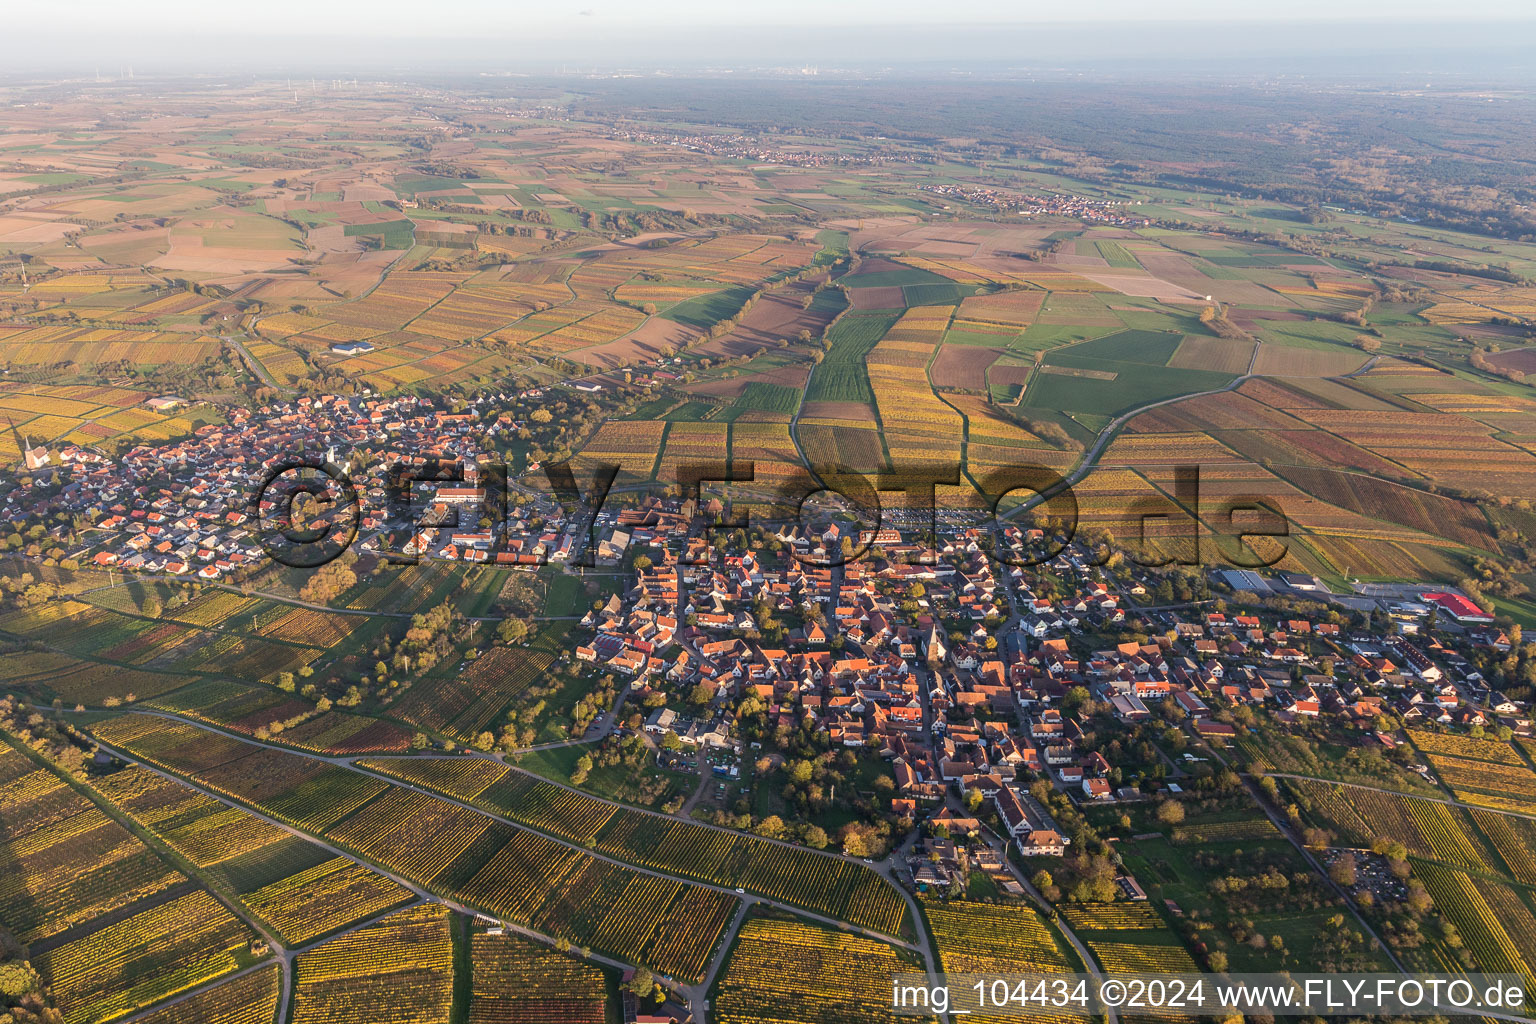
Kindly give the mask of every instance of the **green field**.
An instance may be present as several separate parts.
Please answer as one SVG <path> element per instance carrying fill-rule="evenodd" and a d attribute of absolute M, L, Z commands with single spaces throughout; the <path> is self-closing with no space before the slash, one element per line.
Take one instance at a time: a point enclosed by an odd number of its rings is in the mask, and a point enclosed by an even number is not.
<path fill-rule="evenodd" d="M 950 305 L 957 304 L 965 294 L 960 285 L 946 281 L 942 283 L 932 283 L 912 284 L 903 286 L 903 295 L 908 306 L 935 305 Z"/>
<path fill-rule="evenodd" d="M 463 188 L 465 183 L 458 179 L 429 175 L 417 175 L 397 178 L 392 186 L 398 195 L 408 198 L 414 198 L 417 193 Z"/>
<path fill-rule="evenodd" d="M 394 221 L 379 223 L 347 225 L 343 232 L 347 236 L 367 236 L 378 235 L 383 237 L 383 247 L 387 249 L 408 249 L 413 242 L 414 223 L 406 218 Z"/>
<path fill-rule="evenodd" d="M 1232 375 L 1207 371 L 1183 370 L 1152 366 L 1137 366 L 1132 372 L 1118 373 L 1113 381 L 1054 374 L 1038 373 L 1032 377 L 1023 404 L 1028 408 L 1046 411 L 1063 410 L 1113 416 L 1152 402 L 1187 394 L 1219 389 L 1234 380 Z M 1114 367 L 1110 362 L 1099 365 Z"/>
<path fill-rule="evenodd" d="M 916 268 L 905 268 L 898 270 L 851 274 L 841 279 L 840 283 L 850 288 L 873 287 L 902 287 L 924 285 L 942 285 L 954 287 L 954 282 L 940 275 Z"/>
<path fill-rule="evenodd" d="M 1112 268 L 1137 270 L 1142 269 L 1132 254 L 1117 242 L 1105 240 L 1093 242 L 1099 254 Z"/>
<path fill-rule="evenodd" d="M 830 229 L 825 229 L 816 233 L 815 240 L 822 248 L 817 254 L 817 262 L 830 262 L 849 253 L 849 234 L 845 231 Z"/>
<path fill-rule="evenodd" d="M 746 385 L 741 396 L 734 402 L 731 410 L 733 419 L 742 413 L 749 411 L 761 411 L 793 415 L 800 403 L 801 392 L 794 388 L 782 385 L 753 381 Z"/>
<path fill-rule="evenodd" d="M 705 329 L 737 313 L 752 295 L 754 290 L 744 286 L 735 286 L 685 300 L 674 305 L 659 315 L 664 319 L 701 329 Z"/>
<path fill-rule="evenodd" d="M 825 334 L 831 345 L 824 360 L 813 371 L 805 396 L 807 401 L 842 401 L 872 404 L 874 399 L 864 360 L 868 353 L 899 318 L 899 313 L 881 311 L 876 313 L 846 315 Z"/>
<path fill-rule="evenodd" d="M 1213 253 L 1205 255 L 1204 259 L 1210 263 L 1220 267 L 1241 268 L 1264 268 L 1289 265 L 1326 265 L 1323 261 L 1305 254 L 1264 250 L 1247 253 Z"/>
<path fill-rule="evenodd" d="M 1174 333 L 1142 330 L 1126 330 L 1050 353 L 1046 358 L 1047 363 L 1066 366 L 1080 366 L 1091 369 L 1098 368 L 1099 362 L 1126 362 L 1155 366 L 1165 366 L 1182 341 L 1182 335 Z"/>

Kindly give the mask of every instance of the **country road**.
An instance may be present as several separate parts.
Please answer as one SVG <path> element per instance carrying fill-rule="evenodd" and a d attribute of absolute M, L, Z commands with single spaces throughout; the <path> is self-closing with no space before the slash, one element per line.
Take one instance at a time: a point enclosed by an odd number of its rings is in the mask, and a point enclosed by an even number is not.
<path fill-rule="evenodd" d="M 469 802 L 377 772 L 355 763 L 360 758 L 319 755 L 256 740 L 169 712 L 131 710 L 127 713 L 151 716 L 179 722 L 213 734 L 231 736 L 253 746 L 276 750 L 292 755 L 330 764 L 384 781 L 392 785 L 442 800 L 506 825 L 518 831 L 534 834 L 572 850 L 639 873 L 668 880 L 679 880 L 679 876 L 633 864 L 597 851 L 583 845 L 531 827 L 508 817 L 490 812 Z M 899 938 L 856 926 L 806 909 L 798 905 L 750 893 L 748 898 L 848 931 L 917 951 L 917 946 Z M 777 840 L 763 839 L 763 841 L 834 859 L 863 864 L 859 859 L 837 852 L 813 851 Z M 732 887 L 682 878 L 686 882 L 734 897 L 741 895 Z M 322 846 L 350 859 L 374 866 L 357 855 L 341 852 L 322 838 L 313 840 Z M 117 748 L 98 740 L 102 748 L 136 763 L 142 763 L 142 759 L 120 753 Z M 196 781 L 183 778 L 154 767 L 157 773 L 200 789 Z M 608 803 L 670 820 L 670 816 L 604 800 Z M 400 882 L 424 898 L 432 895 L 417 884 Z M 296 835 L 312 838 L 309 833 L 284 824 L 283 829 Z M 741 833 L 700 822 L 701 827 L 723 831 L 738 837 Z M 381 873 L 401 881 L 386 869 L 378 868 Z M 396 757 L 435 756 L 434 755 L 396 755 Z M 238 806 L 227 799 L 219 798 L 223 803 Z M 247 807 L 259 816 L 266 817 L 258 810 Z M 495 760 L 491 755 L 478 755 Z M 878 866 L 867 865 L 879 872 Z"/>
<path fill-rule="evenodd" d="M 1359 925 L 1363 935 L 1368 936 L 1401 974 L 1409 973 L 1402 962 L 1365 918 L 1349 892 L 1337 882 L 1291 827 L 1290 822 L 1270 805 L 1250 774 L 1241 774 L 1240 778 L 1246 791 L 1274 826 L 1333 891 Z M 1231 765 L 1214 745 L 1206 743 L 1205 747 L 1223 767 L 1231 770 Z"/>
<path fill-rule="evenodd" d="M 1247 369 L 1224 386 L 1200 392 L 1179 395 L 1151 402 L 1134 408 L 1116 417 L 1099 432 L 1093 444 L 1083 454 L 1071 472 L 1064 477 L 1063 482 L 999 515 L 999 519 L 1011 518 L 1047 500 L 1052 496 L 1081 482 L 1096 466 L 1098 460 L 1122 427 L 1133 418 L 1154 409 L 1196 398 L 1232 391 L 1254 376 L 1254 370 L 1262 342 L 1255 341 Z"/>
<path fill-rule="evenodd" d="M 658 974 L 658 978 L 670 987 L 684 994 L 700 1014 L 695 1019 L 703 1024 L 706 995 L 723 963 L 723 956 L 751 905 L 760 904 L 921 955 L 929 974 L 939 974 L 933 944 L 915 900 L 895 877 L 894 864 L 899 851 L 878 862 L 868 863 L 837 851 L 812 851 L 787 842 L 756 837 L 770 843 L 870 867 L 895 889 L 907 907 L 916 941 L 909 941 L 810 911 L 798 905 L 725 886 L 688 879 L 681 880 L 734 898 L 741 904 L 730 930 L 723 932 L 707 979 L 695 986 Z M 534 834 L 577 852 L 646 876 L 675 881 L 677 876 L 630 863 L 533 828 L 448 795 L 390 777 L 357 764 L 358 757 L 318 755 L 260 741 L 170 712 L 131 709 L 128 713 L 157 717 L 186 724 L 216 735 L 227 735 L 254 745 L 328 763 L 451 803 L 517 830 Z M 440 902 L 470 915 L 481 911 L 438 895 L 363 856 L 341 849 L 322 837 L 284 823 L 254 807 L 229 799 L 189 778 L 164 770 L 108 743 L 97 740 L 103 750 L 188 787 L 227 806 L 239 808 L 329 852 L 373 869 L 404 887 L 422 901 Z M 291 957 L 311 946 L 285 950 L 273 943 L 285 968 L 282 1000 L 285 1011 L 291 997 Z M 511 928 L 552 946 L 556 939 L 506 921 Z M 591 799 L 671 820 L 667 815 L 584 794 Z M 696 821 L 700 827 L 737 835 L 741 833 Z M 590 959 L 622 967 L 632 966 L 593 955 Z M 418 755 L 384 755 L 392 759 L 443 755 L 422 754 Z M 475 752 L 470 755 L 500 761 L 495 755 Z M 554 780 L 544 780 L 571 789 Z"/>
<path fill-rule="evenodd" d="M 232 346 L 240 355 L 251 371 L 264 385 L 285 394 L 292 390 L 277 383 L 264 366 L 254 356 L 248 349 L 243 340 L 232 335 L 220 335 L 221 340 Z"/>
<path fill-rule="evenodd" d="M 98 740 L 101 749 L 127 762 L 140 765 L 147 770 L 191 789 L 226 806 L 240 809 L 299 838 L 318 846 L 334 855 L 362 865 L 388 878 L 414 894 L 418 902 L 435 902 L 468 915 L 484 914 L 494 917 L 491 913 L 435 894 L 376 862 L 346 851 L 319 836 L 296 828 L 253 807 L 228 798 L 189 779 L 164 770 L 124 750 Z M 559 949 L 558 939 L 511 922 L 501 921 L 505 928 Z M 585 958 L 626 971 L 634 965 L 593 953 L 585 953 Z M 339 936 L 342 932 L 292 950 L 284 950 L 279 959 L 285 961 L 291 960 L 291 956 L 323 944 Z M 683 983 L 659 973 L 658 978 L 670 986 L 681 990 L 687 987 Z M 756 897 L 748 897 L 753 902 L 761 902 L 805 913 L 797 908 Z M 671 880 L 669 876 L 612 861 L 642 873 Z M 349 927 L 346 931 L 356 930 L 387 914 L 387 912 Z M 852 931 L 859 930 L 825 918 L 824 922 Z M 284 1011 L 287 1006 L 288 994 L 287 971 L 285 974 Z M 531 831 L 512 822 L 506 822 L 519 830 Z M 573 844 L 564 844 L 584 852 L 591 853 Z M 278 1019 L 287 1019 L 281 1013 Z"/>
<path fill-rule="evenodd" d="M 1267 777 L 1309 781 L 1352 789 L 1383 793 L 1408 799 L 1418 800 L 1536 821 L 1536 813 L 1528 813 L 1488 807 L 1454 798 L 1423 795 L 1388 788 L 1289 773 L 1267 771 L 1262 774 Z"/>
<path fill-rule="evenodd" d="M 1132 419 L 1154 409 L 1197 398 L 1233 391 L 1249 380 L 1262 376 L 1254 372 L 1262 343 L 1256 340 L 1247 370 L 1223 387 L 1161 399 L 1132 409 L 1116 417 L 1100 431 L 1094 442 L 1060 484 L 1021 503 L 1007 512 L 999 515 L 998 519 L 1009 519 L 1042 503 L 1054 495 L 1079 483 L 1097 467 L 1097 462 L 1122 427 Z M 1379 356 L 1371 356 L 1365 363 L 1355 370 L 1340 377 L 1349 378 L 1366 373 L 1378 362 Z"/>
<path fill-rule="evenodd" d="M 697 985 L 689 987 L 687 991 L 689 1007 L 694 1020 L 700 1022 L 707 1020 L 708 1001 L 707 996 L 722 969 L 734 938 L 744 923 L 752 905 L 744 900 L 740 906 L 735 917 L 723 934 L 719 949 L 715 951 L 702 982 Z"/>

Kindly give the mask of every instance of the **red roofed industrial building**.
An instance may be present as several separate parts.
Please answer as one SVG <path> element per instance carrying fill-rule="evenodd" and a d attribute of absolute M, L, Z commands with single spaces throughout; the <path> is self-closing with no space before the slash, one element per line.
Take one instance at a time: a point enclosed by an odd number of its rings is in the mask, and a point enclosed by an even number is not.
<path fill-rule="evenodd" d="M 1424 600 L 1434 603 L 1458 621 L 1466 623 L 1490 623 L 1494 621 L 1493 616 L 1484 611 L 1464 596 L 1457 594 L 1430 592 L 1421 595 Z"/>

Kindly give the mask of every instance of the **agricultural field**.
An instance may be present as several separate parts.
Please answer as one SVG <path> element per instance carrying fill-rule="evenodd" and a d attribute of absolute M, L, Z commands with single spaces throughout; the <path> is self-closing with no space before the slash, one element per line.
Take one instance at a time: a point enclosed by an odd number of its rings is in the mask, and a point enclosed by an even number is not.
<path fill-rule="evenodd" d="M 632 871 L 555 844 L 536 835 L 497 827 L 494 842 L 479 859 L 479 870 L 467 863 L 461 870 L 468 876 L 456 889 L 459 898 L 509 920 L 628 961 L 644 963 L 658 971 L 696 980 L 735 909 L 735 901 L 724 895 Z M 691 922 L 687 929 L 676 929 L 672 913 Z"/>
<path fill-rule="evenodd" d="M 1448 805 L 1437 800 L 1370 790 L 1344 788 L 1310 781 L 1288 780 L 1287 784 L 1310 819 L 1334 834 L 1341 845 L 1368 846 L 1376 837 L 1385 836 L 1402 843 L 1410 856 L 1481 875 L 1505 875 L 1527 884 L 1532 875 L 1526 855 L 1536 834 L 1531 822 L 1516 814 Z"/>
<path fill-rule="evenodd" d="M 905 930 L 905 904 L 875 872 L 837 858 L 619 806 L 537 778 L 525 772 L 485 760 L 411 758 L 361 761 L 362 767 L 442 792 L 543 832 L 584 844 L 615 858 L 708 884 L 742 888 L 894 936 Z"/>
<path fill-rule="evenodd" d="M 1434 864 L 1424 864 L 1418 869 L 1425 885 L 1441 913 L 1455 925 L 1482 970 L 1523 975 L 1529 984 L 1536 976 L 1529 958 L 1532 938 L 1536 938 L 1536 919 L 1529 904 L 1529 891 L 1474 878 L 1464 872 Z"/>
<path fill-rule="evenodd" d="M 626 812 L 615 816 L 596 838 L 596 850 L 640 864 L 713 884 L 743 888 L 826 914 L 884 934 L 898 936 L 907 928 L 905 904 L 889 885 L 870 869 L 843 860 L 640 812 Z"/>
<path fill-rule="evenodd" d="M 1495 809 L 1522 812 L 1526 811 L 1536 797 L 1536 774 L 1522 755 L 1510 744 L 1414 730 L 1409 737 L 1424 754 L 1436 776 L 1461 800 Z"/>
<path fill-rule="evenodd" d="M 205 892 L 197 891 L 125 917 L 40 954 L 34 951 L 32 961 L 63 1009 L 67 1024 L 101 1024 L 141 1009 L 161 999 L 201 985 L 239 968 L 248 958 L 253 933 Z"/>
<path fill-rule="evenodd" d="M 1134 931 L 1164 928 L 1164 922 L 1146 903 L 1121 902 L 1105 904 L 1070 904 L 1061 909 L 1063 917 L 1075 929 L 1101 931 Z"/>
<path fill-rule="evenodd" d="M 518 937 L 477 933 L 471 937 L 473 991 L 470 997 L 469 1024 L 502 1024 L 515 1020 L 549 1021 L 553 1024 L 605 1024 L 607 993 L 603 970 Z"/>
<path fill-rule="evenodd" d="M 139 1019 L 146 1024 L 269 1024 L 276 1016 L 280 999 L 280 965 L 272 964 L 200 991 L 184 1000 L 150 1012 Z"/>
<path fill-rule="evenodd" d="M 720 1024 L 857 1024 L 898 1020 L 890 1011 L 890 974 L 922 969 L 920 961 L 915 967 L 898 951 L 882 943 L 791 919 L 751 918 L 744 924 L 718 981 L 711 1005 Z"/>
<path fill-rule="evenodd" d="M 558 837 L 587 844 L 592 842 L 620 808 L 493 761 L 478 759 L 412 759 L 362 760 L 360 766 L 404 781 L 431 788 Z"/>
<path fill-rule="evenodd" d="M 998 905 L 967 901 L 924 899 L 920 905 L 932 935 L 941 971 L 953 974 L 1003 975 L 1025 973 L 1052 973 L 1082 970 L 1075 954 L 1069 953 L 1056 931 L 1030 906 L 1014 903 Z M 1000 1021 L 1006 1019 L 1026 1019 L 1040 1024 L 1059 1019 L 1048 1013 L 1030 1013 L 1021 1017 L 976 1014 L 969 1018 L 978 1021 Z"/>
<path fill-rule="evenodd" d="M 321 936 L 411 900 L 413 893 L 379 874 L 344 858 L 333 859 L 242 895 L 241 901 L 264 920 L 268 922 L 292 945 L 306 944 Z"/>
<path fill-rule="evenodd" d="M 15 442 L 15 434 L 54 451 L 70 446 L 87 446 L 118 450 L 143 442 L 160 442 L 186 437 L 201 425 L 220 421 L 216 410 L 199 404 L 158 413 L 145 405 L 155 395 L 134 389 L 108 386 L 29 384 L 8 382 L 0 386 L 0 415 L 9 423 L 0 457 L 11 461 L 20 455 Z M 69 347 L 68 338 L 27 340 L 33 333 L 9 334 L 0 329 L 0 359 L 7 356 L 7 344 Z M 202 339 L 203 348 L 183 343 L 176 350 L 192 361 L 217 350 L 216 339 Z M 174 355 L 162 354 L 160 359 L 175 359 Z"/>
<path fill-rule="evenodd" d="M 286 837 L 289 833 L 249 813 L 214 800 L 141 766 L 134 765 L 96 780 L 94 787 L 142 826 L 152 831 L 198 867 L 208 867 L 259 849 Z"/>
<path fill-rule="evenodd" d="M 69 601 L 23 609 L 0 616 L 0 631 L 20 638 L 35 639 L 63 624 L 68 628 L 49 634 L 50 647 L 79 661 L 72 670 L 51 673 L 45 683 L 51 694 L 76 703 L 89 696 L 100 704 L 113 697 L 127 701 L 155 697 L 214 673 L 255 681 L 277 672 L 300 670 L 322 655 L 322 649 L 297 643 L 263 638 L 257 625 L 244 634 L 204 628 L 122 612 L 94 603 Z"/>
<path fill-rule="evenodd" d="M 0 818 L 3 822 L 0 851 L 5 868 L 0 886 L 0 911 L 9 934 L 31 945 L 73 929 L 88 927 L 91 920 L 123 912 L 142 901 L 164 896 L 189 880 L 57 775 L 9 746 L 0 746 L 0 771 L 7 780 L 0 790 Z"/>
<path fill-rule="evenodd" d="M 299 755 L 258 747 L 182 724 L 129 715 L 97 725 L 96 734 L 137 756 L 309 833 L 323 836 L 360 857 L 418 885 L 556 936 L 688 978 L 700 972 L 733 911 L 734 899 L 684 883 L 642 875 L 535 833 L 507 827 L 486 814 L 361 773 Z M 336 885 L 334 899 L 306 901 L 289 878 L 252 897 L 278 917 L 272 924 L 319 935 L 342 917 L 404 896 L 391 882 L 334 864 L 327 872 L 312 861 L 298 870 L 315 869 L 316 884 Z M 871 872 L 859 868 L 874 883 L 839 889 L 849 919 L 900 926 L 900 900 Z M 690 923 L 687 929 L 673 927 L 671 914 Z M 845 862 L 819 857 L 832 867 Z M 895 901 L 894 917 L 885 901 Z"/>
<path fill-rule="evenodd" d="M 320 830 L 330 826 L 388 788 L 385 783 L 300 755 L 259 747 L 190 725 L 130 714 L 97 724 L 94 731 L 99 737 L 164 770 L 182 776 L 222 796 L 253 807 L 296 828 Z"/>
<path fill-rule="evenodd" d="M 292 1020 L 297 1024 L 348 1024 L 363 1018 L 381 1024 L 447 1024 L 452 1003 L 453 957 L 449 912 L 439 904 L 428 904 L 409 908 L 299 955 L 295 960 Z"/>
<path fill-rule="evenodd" d="M 547 641 L 530 650 L 517 650 L 507 647 L 494 648 L 465 668 L 444 679 L 432 678 L 418 684 L 394 705 L 393 714 L 405 722 L 468 742 L 491 725 L 501 711 L 514 701 L 552 665 L 556 655 Z"/>
<path fill-rule="evenodd" d="M 7 74 L 0 188 L 0 648 L 0 922 L 44 980 L 65 1024 L 609 1023 L 622 1015 L 620 965 L 648 969 L 674 998 L 712 973 L 708 1024 L 852 1024 L 890 1019 L 888 977 L 933 957 L 947 971 L 1163 971 L 1385 970 L 1390 963 L 1292 836 L 1330 864 L 1388 838 L 1407 852 L 1374 898 L 1352 897 L 1412 965 L 1536 974 L 1536 744 L 1398 723 L 1407 644 L 1518 709 L 1484 709 L 1490 736 L 1529 714 L 1536 607 L 1536 219 L 1528 208 L 1529 89 L 1376 89 L 1284 74 L 1258 91 L 1024 76 L 987 90 L 978 74 L 911 83 L 767 72 L 543 77 L 516 67 L 471 86 L 409 70 L 329 82 L 265 75 L 134 79 L 128 63 L 64 82 Z M 991 771 L 1025 687 L 1048 679 L 1081 750 L 1111 753 L 1108 778 L 1151 795 L 1176 778 L 1185 799 L 1062 804 L 1075 855 L 1047 864 L 1049 914 L 983 870 L 905 892 L 885 857 L 925 825 L 929 768 Z M 885 489 L 868 572 L 799 566 L 806 536 L 714 529 L 715 573 L 690 568 L 710 515 L 674 522 L 686 470 L 720 463 L 755 475 L 726 489 L 721 517 L 854 474 Z M 1213 697 L 1234 738 L 1204 760 L 1191 722 L 1118 723 L 1071 707 L 1110 657 L 1156 673 L 1155 640 L 1170 667 L 1323 691 L 1316 719 Z M 987 560 L 985 531 L 952 527 L 981 507 L 983 484 L 1029 466 L 1070 476 L 1080 538 L 1126 551 L 1010 572 Z M 254 496 L 263 474 L 296 455 L 344 465 L 364 498 L 357 547 L 321 574 L 270 558 L 261 519 L 315 510 Z M 386 508 L 385 466 L 448 461 L 506 463 L 513 525 L 462 515 L 417 536 Z M 1278 568 L 1316 574 L 1333 592 L 1242 594 L 1192 564 L 1235 560 L 1219 535 L 1255 497 L 1279 508 L 1288 529 Z M 1491 627 L 1401 616 L 1423 593 L 1377 583 L 1455 584 L 1499 616 Z M 618 467 L 594 529 L 626 553 L 582 566 L 584 518 L 548 486 L 567 466 L 591 507 L 600 468 Z M 942 471 L 947 549 L 905 515 L 892 477 Z M 1088 849 L 1138 881 L 1147 900 L 1079 887 Z M 1157 549 L 1195 556 L 1172 570 L 1137 564 L 1131 536 L 1161 513 Z M 1269 621 L 1205 626 L 1225 649 L 1179 635 L 1222 603 Z M 1423 942 L 1395 932 L 1412 881 L 1430 893 Z M 1063 655 L 1020 660 L 993 610 Z M 1280 828 L 1222 770 L 1278 793 Z M 956 670 L 921 662 L 947 636 Z M 410 538 L 423 557 L 407 567 L 387 556 Z M 918 567 L 932 547 L 957 574 Z"/>

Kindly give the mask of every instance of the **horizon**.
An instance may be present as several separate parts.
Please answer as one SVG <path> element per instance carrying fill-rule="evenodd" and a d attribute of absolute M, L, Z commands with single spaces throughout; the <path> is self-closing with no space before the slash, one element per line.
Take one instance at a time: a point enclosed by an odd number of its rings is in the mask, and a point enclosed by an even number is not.
<path fill-rule="evenodd" d="M 1159 19 L 987 19 L 922 22 L 891 18 L 878 25 L 817 21 L 812 35 L 787 12 L 768 22 L 670 22 L 576 15 L 533 22 L 520 28 L 489 18 L 475 35 L 453 35 L 381 14 L 348 28 L 312 17 L 303 36 L 263 30 L 283 19 L 270 17 L 250 31 L 203 21 L 162 24 L 151 18 L 130 26 L 113 26 L 110 16 L 95 20 L 89 30 L 54 28 L 43 16 L 23 17 L 0 49 L 10 78 L 106 74 L 256 73 L 439 73 L 548 75 L 554 73 L 745 71 L 802 67 L 863 74 L 932 71 L 993 78 L 1045 73 L 1055 69 L 1100 73 L 1257 74 L 1418 75 L 1423 73 L 1528 78 L 1535 69 L 1528 55 L 1536 37 L 1536 12 L 1483 3 L 1452 20 L 1411 13 L 1388 25 L 1368 21 L 1355 4 L 1336 5 L 1334 16 L 1324 16 L 1313 3 L 1284 18 L 1225 12 L 1221 18 L 1196 18 L 1197 4 L 1185 3 Z M 459 31 L 473 17 L 453 19 L 450 27 Z"/>

